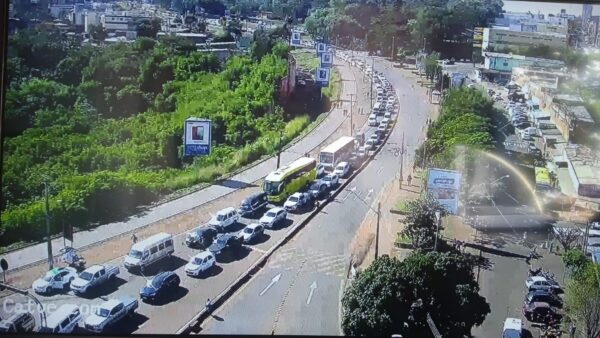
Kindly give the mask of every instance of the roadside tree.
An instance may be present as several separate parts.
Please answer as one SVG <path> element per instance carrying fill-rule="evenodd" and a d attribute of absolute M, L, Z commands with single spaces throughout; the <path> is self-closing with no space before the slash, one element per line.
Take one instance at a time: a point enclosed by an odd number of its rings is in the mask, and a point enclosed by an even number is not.
<path fill-rule="evenodd" d="M 556 238 L 563 248 L 565 252 L 570 250 L 575 247 L 579 238 L 581 237 L 582 233 L 580 229 L 576 228 L 556 228 L 555 234 L 555 238 Z"/>
<path fill-rule="evenodd" d="M 567 285 L 566 292 L 566 296 L 567 312 L 577 321 L 579 329 L 583 329 L 586 338 L 597 338 L 600 334 L 600 265 L 588 262 L 582 271 L 576 275 Z"/>
<path fill-rule="evenodd" d="M 486 316 L 490 312 L 490 308 L 484 297 L 478 295 L 479 287 L 475 280 L 473 272 L 473 263 L 465 256 L 453 253 L 431 253 L 414 252 L 403 261 L 384 255 L 373 262 L 367 269 L 360 273 L 346 290 L 342 302 L 342 328 L 345 335 L 362 336 L 389 336 L 393 334 L 401 334 L 406 337 L 425 337 L 431 335 L 426 319 L 427 313 L 431 316 L 441 334 L 448 337 L 459 337 L 469 334 L 473 326 L 481 324 Z"/>
<path fill-rule="evenodd" d="M 414 249 L 430 249 L 433 247 L 437 228 L 435 212 L 438 211 L 444 213 L 444 208 L 431 195 L 427 194 L 428 195 L 422 195 L 417 199 L 407 202 L 408 213 L 405 219 L 406 226 L 402 233 L 410 238 Z"/>

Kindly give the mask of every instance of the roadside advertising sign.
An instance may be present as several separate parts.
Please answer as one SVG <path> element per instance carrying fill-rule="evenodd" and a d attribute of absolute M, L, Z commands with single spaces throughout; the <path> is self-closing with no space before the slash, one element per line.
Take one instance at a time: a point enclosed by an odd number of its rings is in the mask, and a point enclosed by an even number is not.
<path fill-rule="evenodd" d="M 320 67 L 323 68 L 331 68 L 333 64 L 333 53 L 329 52 L 325 52 L 321 54 L 321 60 Z"/>
<path fill-rule="evenodd" d="M 295 31 L 291 33 L 290 44 L 291 46 L 300 47 L 301 45 L 301 33 L 296 31 Z"/>
<path fill-rule="evenodd" d="M 330 73 L 330 68 L 317 68 L 316 77 L 316 83 L 320 85 L 322 87 L 328 87 L 329 83 Z"/>
<path fill-rule="evenodd" d="M 444 206 L 449 213 L 456 214 L 458 209 L 459 194 L 460 188 L 460 173 L 456 171 L 441 169 L 432 168 L 428 169 L 427 190 L 440 204 Z"/>
<path fill-rule="evenodd" d="M 184 134 L 184 156 L 196 156 L 209 155 L 211 152 L 211 133 L 212 121 L 205 119 L 193 118 L 189 118 L 185 121 Z"/>

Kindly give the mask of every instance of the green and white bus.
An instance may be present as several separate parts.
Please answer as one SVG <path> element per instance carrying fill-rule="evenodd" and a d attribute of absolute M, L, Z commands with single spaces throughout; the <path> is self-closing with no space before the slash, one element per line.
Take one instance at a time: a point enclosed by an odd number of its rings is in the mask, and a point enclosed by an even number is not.
<path fill-rule="evenodd" d="M 270 173 L 265 179 L 263 185 L 263 189 L 267 194 L 269 201 L 273 203 L 282 203 L 292 194 L 299 191 L 316 178 L 316 167 L 317 163 L 316 160 L 308 157 L 301 157 L 288 165 Z"/>

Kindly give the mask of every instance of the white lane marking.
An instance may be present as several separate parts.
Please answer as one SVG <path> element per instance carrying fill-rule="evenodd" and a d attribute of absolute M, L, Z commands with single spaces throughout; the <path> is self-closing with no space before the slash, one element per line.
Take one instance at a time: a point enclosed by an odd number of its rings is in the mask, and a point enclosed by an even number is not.
<path fill-rule="evenodd" d="M 383 171 L 384 167 L 382 166 L 378 169 L 377 174 L 379 174 Z"/>
<path fill-rule="evenodd" d="M 312 281 L 314 282 L 310 285 L 310 289 L 309 296 L 308 296 L 306 304 L 309 305 L 310 303 L 314 292 L 317 287 L 317 285 L 316 281 Z"/>
<path fill-rule="evenodd" d="M 280 272 L 278 275 L 274 276 L 269 284 L 263 289 L 259 295 L 261 296 L 265 294 L 270 288 L 272 286 L 280 280 L 281 274 Z"/>
<path fill-rule="evenodd" d="M 264 254 L 268 251 L 259 248 L 257 247 L 250 246 L 246 245 L 244 245 L 244 247 L 249 249 L 252 250 L 257 251 L 263 254 Z"/>

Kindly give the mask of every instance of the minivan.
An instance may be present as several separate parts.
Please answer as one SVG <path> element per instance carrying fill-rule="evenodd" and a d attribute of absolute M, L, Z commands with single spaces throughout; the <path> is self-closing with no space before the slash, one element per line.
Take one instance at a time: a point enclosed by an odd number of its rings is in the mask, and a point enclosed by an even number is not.
<path fill-rule="evenodd" d="M 152 264 L 164 258 L 169 257 L 174 253 L 174 245 L 172 235 L 165 233 L 158 233 L 140 242 L 133 244 L 129 253 L 125 258 L 124 265 L 128 270 L 138 268 L 142 270 Z"/>
<path fill-rule="evenodd" d="M 54 334 L 63 333 L 72 333 L 82 319 L 82 316 L 80 310 L 77 305 L 71 304 L 65 304 L 60 307 L 46 319 L 46 326 L 43 326 L 40 330 L 41 333 L 50 333 Z"/>

